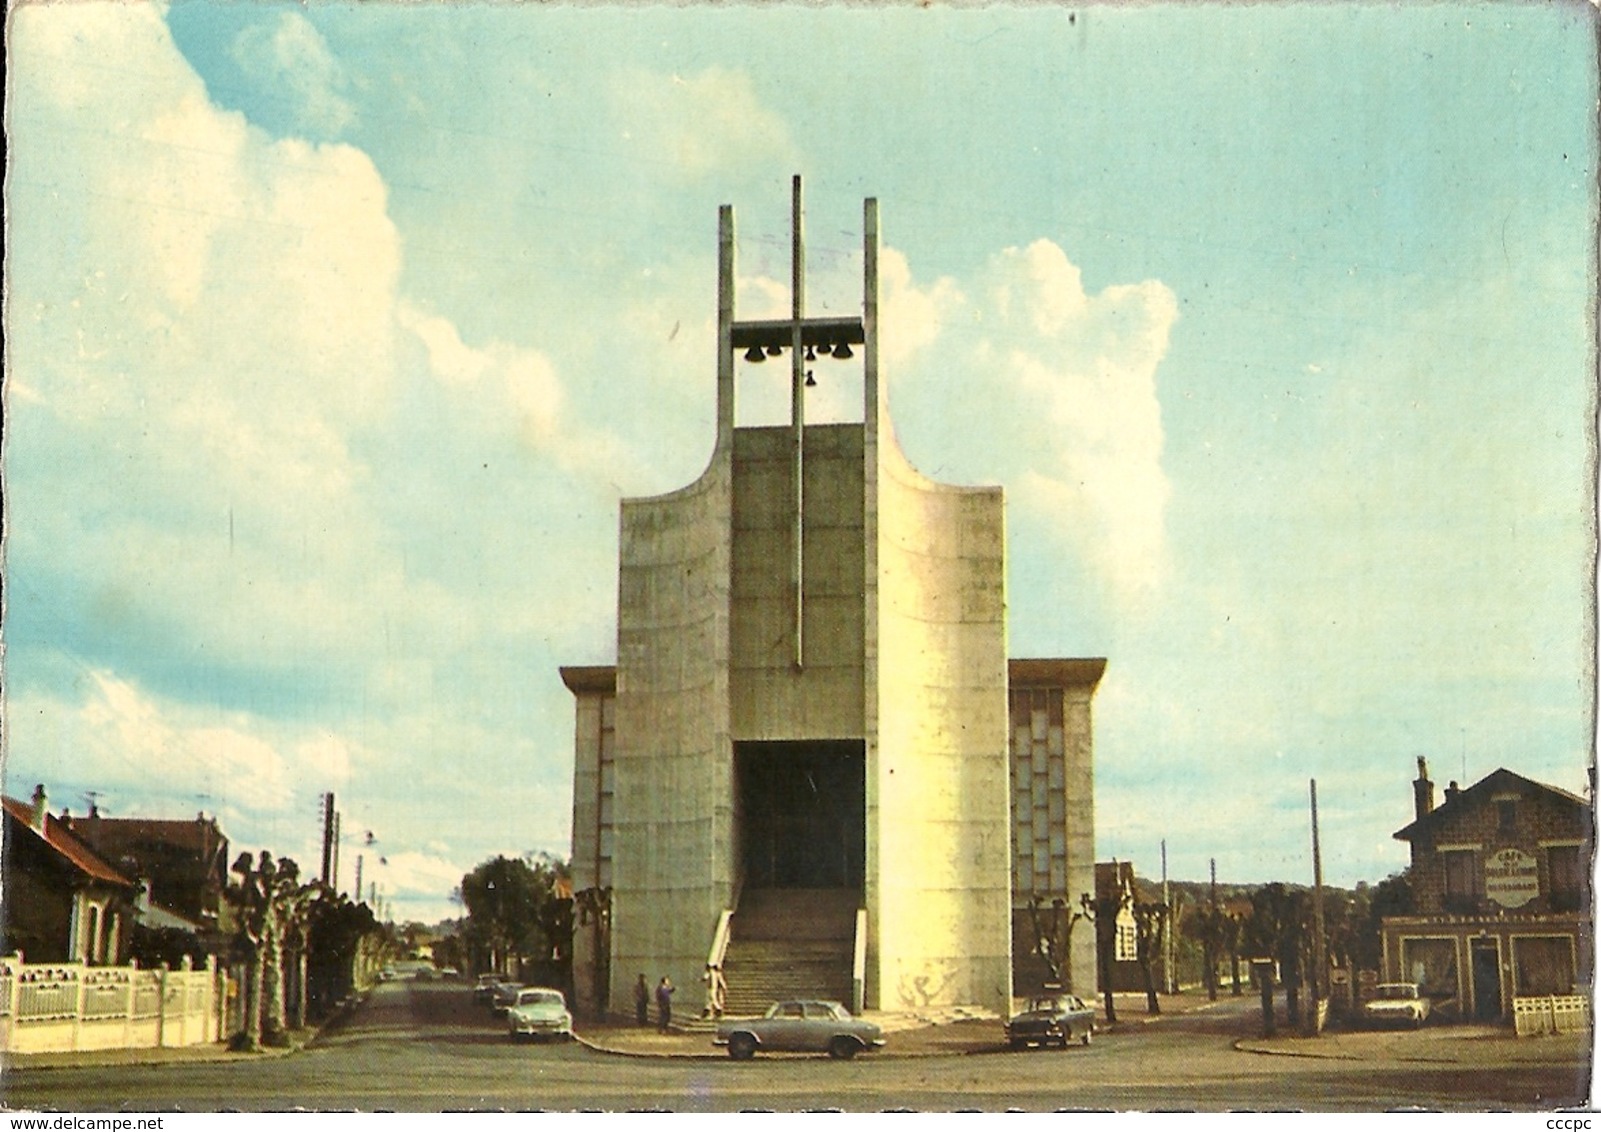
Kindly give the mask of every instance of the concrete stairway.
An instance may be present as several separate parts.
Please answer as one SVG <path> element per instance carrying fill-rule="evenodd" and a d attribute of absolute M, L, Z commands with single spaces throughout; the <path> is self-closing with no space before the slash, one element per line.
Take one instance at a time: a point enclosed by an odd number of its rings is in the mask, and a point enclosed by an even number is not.
<path fill-rule="evenodd" d="M 773 1001 L 791 998 L 835 999 L 849 1006 L 852 995 L 852 963 L 856 913 L 861 901 L 861 892 L 849 889 L 758 889 L 745 891 L 730 926 L 730 942 L 723 965 L 728 988 L 725 1014 L 736 1016 L 761 1015 Z"/>

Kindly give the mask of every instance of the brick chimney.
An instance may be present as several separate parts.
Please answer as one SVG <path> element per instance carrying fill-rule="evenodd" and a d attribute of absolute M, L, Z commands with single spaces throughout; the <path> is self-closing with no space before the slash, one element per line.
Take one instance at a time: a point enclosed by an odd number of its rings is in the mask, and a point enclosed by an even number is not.
<path fill-rule="evenodd" d="M 1419 777 L 1413 782 L 1416 818 L 1421 819 L 1429 814 L 1434 807 L 1434 784 L 1429 780 L 1426 758 L 1418 756 L 1417 761 Z"/>
<path fill-rule="evenodd" d="M 48 812 L 48 800 L 45 786 L 38 783 L 32 797 L 31 826 L 42 835 L 45 831 Z"/>

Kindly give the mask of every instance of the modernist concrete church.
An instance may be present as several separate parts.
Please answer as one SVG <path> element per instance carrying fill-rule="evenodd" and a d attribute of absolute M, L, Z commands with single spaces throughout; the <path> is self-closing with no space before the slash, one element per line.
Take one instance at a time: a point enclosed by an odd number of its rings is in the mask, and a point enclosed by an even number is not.
<path fill-rule="evenodd" d="M 782 994 L 836 998 L 856 1008 L 892 1010 L 972 1004 L 1002 1012 L 1042 980 L 1029 903 L 1094 893 L 1091 700 L 1104 659 L 1007 659 L 1004 506 L 1000 488 L 945 486 L 920 475 L 896 448 L 880 365 L 878 202 L 863 207 L 864 291 L 860 316 L 808 318 L 800 178 L 794 179 L 791 317 L 741 322 L 736 313 L 734 210 L 720 209 L 715 448 L 701 478 L 671 494 L 622 501 L 616 666 L 562 668 L 577 705 L 572 871 L 578 902 L 573 978 L 579 1010 L 629 1012 L 637 977 L 674 980 L 679 1013 L 698 1013 L 708 963 L 725 971 L 729 1013 L 755 1012 Z M 790 421 L 775 427 L 735 427 L 740 379 L 756 364 L 789 369 Z M 859 422 L 807 424 L 807 387 L 859 365 L 863 395 Z M 1094 931 L 1074 931 L 1068 969 L 1079 993 L 1094 993 Z"/>

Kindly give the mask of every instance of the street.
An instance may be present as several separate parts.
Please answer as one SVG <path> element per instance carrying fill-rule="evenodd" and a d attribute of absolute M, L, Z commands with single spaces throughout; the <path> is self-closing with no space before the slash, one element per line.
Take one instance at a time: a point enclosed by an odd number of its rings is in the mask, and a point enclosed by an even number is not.
<path fill-rule="evenodd" d="M 894 1034 L 886 1051 L 847 1062 L 797 1057 L 762 1057 L 740 1064 L 723 1057 L 631 1057 L 594 1050 L 578 1042 L 515 1045 L 463 984 L 407 981 L 380 985 L 361 1008 L 306 1049 L 289 1055 L 108 1066 L 43 1065 L 12 1058 L 3 1076 L 4 1103 L 9 1109 L 89 1111 L 187 1111 L 308 1109 L 422 1111 L 485 1109 L 728 1111 L 745 1109 L 946 1110 L 1255 1110 L 1368 1111 L 1413 1106 L 1442 1110 L 1545 1109 L 1583 1104 L 1588 1094 L 1589 1048 L 1577 1039 L 1456 1038 L 1427 1031 L 1416 1037 L 1434 1039 L 1426 1056 L 1396 1056 L 1393 1044 L 1366 1058 L 1356 1043 L 1335 1056 L 1285 1056 L 1240 1051 L 1234 1042 L 1257 1034 L 1252 1000 L 1226 998 L 1202 1009 L 1152 1019 L 1131 1011 L 1090 1047 L 1013 1053 L 996 1050 L 964 1055 L 894 1056 Z"/>

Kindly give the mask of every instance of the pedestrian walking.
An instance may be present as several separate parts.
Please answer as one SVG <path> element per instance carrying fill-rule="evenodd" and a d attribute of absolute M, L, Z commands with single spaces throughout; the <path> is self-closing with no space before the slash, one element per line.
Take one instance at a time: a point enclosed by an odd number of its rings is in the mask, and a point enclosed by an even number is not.
<path fill-rule="evenodd" d="M 656 988 L 655 993 L 659 1018 L 659 1030 L 664 1033 L 668 1031 L 671 1022 L 672 998 L 675 988 L 667 975 L 663 975 Z"/>
<path fill-rule="evenodd" d="M 644 974 L 640 972 L 634 990 L 634 995 L 637 1024 L 642 1027 L 648 1025 L 648 1013 L 650 998 L 650 991 Z"/>

